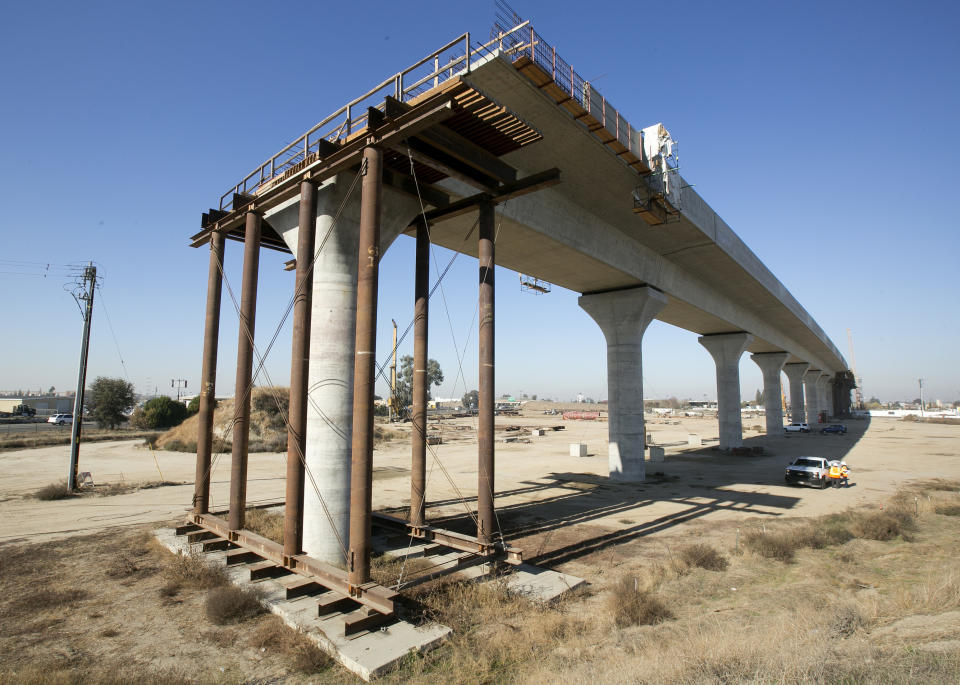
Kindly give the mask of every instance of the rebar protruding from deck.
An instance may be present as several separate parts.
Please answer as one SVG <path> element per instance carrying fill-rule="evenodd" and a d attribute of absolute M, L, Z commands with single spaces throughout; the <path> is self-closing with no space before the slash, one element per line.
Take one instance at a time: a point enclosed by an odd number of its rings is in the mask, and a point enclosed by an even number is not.
<path fill-rule="evenodd" d="M 422 216 L 417 225 L 416 236 L 415 288 L 413 377 L 412 386 L 412 427 L 411 431 L 412 449 L 410 523 L 414 526 L 424 526 L 425 510 L 426 461 L 428 373 L 428 315 L 430 247 L 429 228 Z"/>
<path fill-rule="evenodd" d="M 284 556 L 293 557 L 301 552 L 303 533 L 304 464 L 306 450 L 307 403 L 313 276 L 313 264 L 315 244 L 317 199 L 317 188 L 311 181 L 302 181 L 300 191 L 295 296 L 293 311 L 293 332 L 288 424 L 285 511 L 283 542 Z"/>
<path fill-rule="evenodd" d="M 495 531 L 494 496 L 494 418 L 495 414 L 494 373 L 495 350 L 494 341 L 494 322 L 495 217 L 493 202 L 486 201 L 479 204 L 479 368 L 478 411 L 478 521 L 477 540 L 483 543 L 492 543 Z"/>
<path fill-rule="evenodd" d="M 194 501 L 194 512 L 200 514 L 208 513 L 209 507 L 210 475 L 215 397 L 216 375 L 222 288 L 222 271 L 225 237 L 221 231 L 212 231 L 210 237 L 210 249 L 207 298 L 205 320 L 198 420 L 197 454 Z"/>
<path fill-rule="evenodd" d="M 256 306 L 257 286 L 262 218 L 258 213 L 251 211 L 245 214 L 244 253 L 235 390 L 235 409 L 233 430 L 229 522 L 230 528 L 236 531 L 243 528 L 245 519 L 250 409 L 252 389 L 251 384 Z"/>
<path fill-rule="evenodd" d="M 364 151 L 364 175 L 362 183 L 359 235 L 354 380 L 349 550 L 347 563 L 349 582 L 356 587 L 370 580 L 370 549 L 372 494 L 373 406 L 375 375 L 375 355 L 377 300 L 382 184 L 382 150 L 368 146 Z"/>

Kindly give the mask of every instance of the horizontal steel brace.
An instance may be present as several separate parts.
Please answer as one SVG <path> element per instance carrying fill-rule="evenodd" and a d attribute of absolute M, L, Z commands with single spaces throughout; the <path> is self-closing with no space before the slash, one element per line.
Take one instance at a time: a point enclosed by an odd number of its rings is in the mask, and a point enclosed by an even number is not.
<path fill-rule="evenodd" d="M 310 578 L 333 591 L 350 598 L 383 614 L 394 614 L 394 600 L 399 594 L 372 582 L 356 585 L 349 583 L 346 572 L 335 567 L 305 555 L 298 555 L 291 557 L 284 556 L 282 545 L 266 538 L 246 530 L 231 530 L 226 521 L 212 515 L 191 513 L 187 517 L 187 521 L 214 533 L 231 542 L 297 574 Z"/>

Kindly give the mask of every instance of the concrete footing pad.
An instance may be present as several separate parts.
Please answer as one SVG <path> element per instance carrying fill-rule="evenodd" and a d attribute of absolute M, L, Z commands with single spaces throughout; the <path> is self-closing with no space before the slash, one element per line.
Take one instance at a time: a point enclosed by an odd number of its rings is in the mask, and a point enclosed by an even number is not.
<path fill-rule="evenodd" d="M 308 595 L 287 599 L 287 586 L 300 580 L 297 576 L 249 581 L 249 564 L 237 564 L 226 567 L 226 573 L 233 583 L 239 586 L 254 587 L 263 593 L 264 603 L 271 612 L 281 617 L 287 625 L 299 630 L 339 661 L 344 667 L 368 681 L 389 671 L 411 652 L 424 652 L 440 644 L 452 632 L 449 627 L 437 624 L 418 626 L 398 620 L 371 631 L 363 631 L 344 637 L 344 614 L 335 612 L 319 618 L 316 599 Z M 158 541 L 172 552 L 190 554 L 191 547 L 183 536 L 177 537 L 172 527 L 154 531 Z M 205 560 L 212 565 L 226 566 L 226 552 L 206 552 Z M 201 549 L 199 543 L 193 548 Z"/>

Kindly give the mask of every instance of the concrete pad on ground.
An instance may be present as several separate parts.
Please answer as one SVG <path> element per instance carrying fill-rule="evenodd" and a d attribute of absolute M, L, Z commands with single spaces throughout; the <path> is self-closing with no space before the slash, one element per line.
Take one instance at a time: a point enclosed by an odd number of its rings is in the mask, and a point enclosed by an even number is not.
<path fill-rule="evenodd" d="M 256 588 L 262 593 L 263 603 L 289 626 L 300 631 L 339 661 L 344 667 L 368 681 L 391 670 L 410 653 L 427 651 L 440 644 L 452 631 L 449 627 L 438 624 L 418 626 L 399 620 L 372 631 L 364 631 L 348 636 L 344 636 L 344 616 L 340 613 L 333 613 L 321 618 L 317 614 L 316 598 L 308 595 L 286 600 L 286 586 L 290 578 L 266 579 L 250 582 L 247 564 L 238 564 L 226 568 L 230 581 L 239 586 Z M 173 528 L 162 528 L 153 532 L 159 542 L 172 552 L 188 554 L 192 551 L 185 538 L 176 536 Z M 213 565 L 225 565 L 226 552 L 210 552 L 204 555 L 205 561 Z M 201 549 L 199 544 L 192 549 Z"/>

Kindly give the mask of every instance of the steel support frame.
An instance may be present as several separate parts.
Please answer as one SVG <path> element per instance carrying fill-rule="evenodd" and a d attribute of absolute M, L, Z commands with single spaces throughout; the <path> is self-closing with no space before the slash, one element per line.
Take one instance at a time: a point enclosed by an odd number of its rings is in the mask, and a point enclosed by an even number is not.
<path fill-rule="evenodd" d="M 383 151 L 379 147 L 369 146 L 364 150 L 359 231 L 353 413 L 351 490 L 350 497 L 350 529 L 347 565 L 350 584 L 358 586 L 370 582 L 370 552 L 372 497 L 373 416 L 375 373 L 376 325 L 382 186 Z"/>
<path fill-rule="evenodd" d="M 251 385 L 260 243 L 262 219 L 258 212 L 246 212 L 243 268 L 235 391 L 235 410 L 233 431 L 229 522 L 231 530 L 243 529 L 245 519 L 251 392 Z"/>
<path fill-rule="evenodd" d="M 302 552 L 304 486 L 306 445 L 307 405 L 313 277 L 313 264 L 315 245 L 317 198 L 317 187 L 312 181 L 303 181 L 300 188 L 297 261 L 293 315 L 292 357 L 289 402 L 284 530 L 283 535 L 283 548 L 285 556 L 292 557 Z"/>
<path fill-rule="evenodd" d="M 383 614 L 391 615 L 394 611 L 394 600 L 399 594 L 372 582 L 354 584 L 349 581 L 347 572 L 303 554 L 299 554 L 291 557 L 285 555 L 281 544 L 246 530 L 233 529 L 226 520 L 211 514 L 190 513 L 187 517 L 188 522 L 209 531 L 226 540 L 296 574 L 310 578 L 331 590 L 350 598 Z"/>
<path fill-rule="evenodd" d="M 414 329 L 414 348 L 412 394 L 411 461 L 411 489 L 410 522 L 412 526 L 423 526 L 425 521 L 425 501 L 427 434 L 428 356 L 429 280 L 430 252 L 429 226 L 422 218 L 417 224 L 416 235 Z"/>
<path fill-rule="evenodd" d="M 210 476 L 215 400 L 216 376 L 223 274 L 222 274 L 225 239 L 223 232 L 218 231 L 211 234 L 202 364 L 198 420 L 197 456 L 194 500 L 194 511 L 200 515 L 209 511 Z"/>

